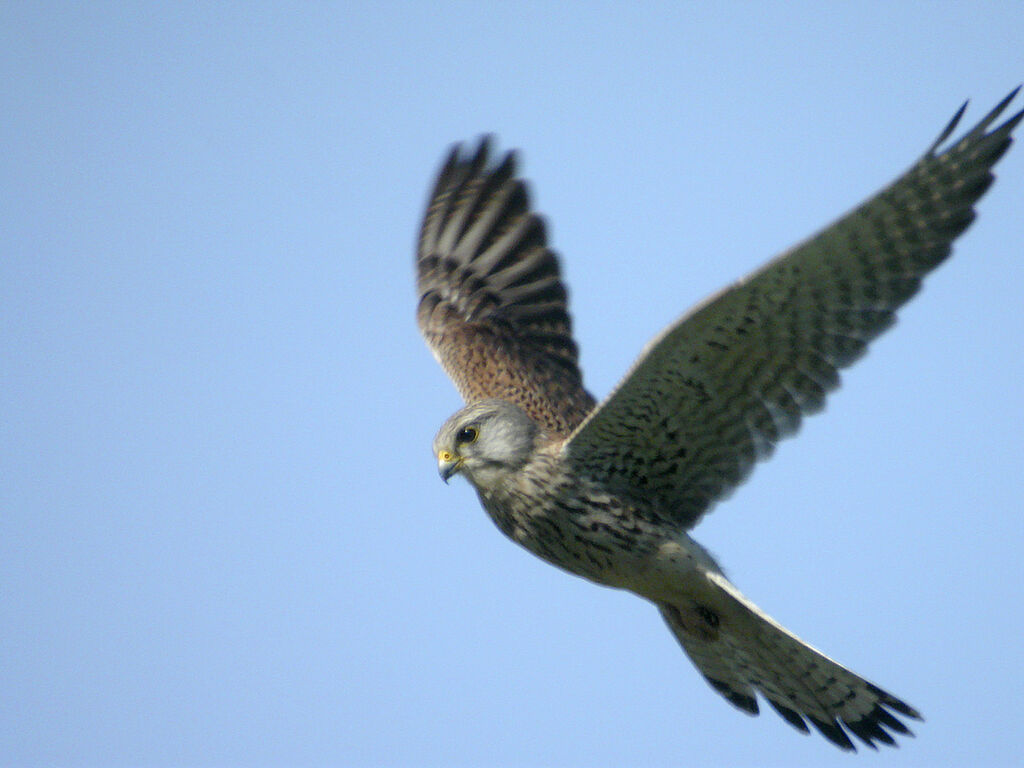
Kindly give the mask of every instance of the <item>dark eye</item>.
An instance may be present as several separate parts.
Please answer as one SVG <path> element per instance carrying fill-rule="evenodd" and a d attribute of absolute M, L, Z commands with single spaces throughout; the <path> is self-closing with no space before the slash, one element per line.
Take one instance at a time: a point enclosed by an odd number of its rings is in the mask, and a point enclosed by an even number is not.
<path fill-rule="evenodd" d="M 456 444 L 473 443 L 478 437 L 478 432 L 477 428 L 471 426 L 460 429 L 456 436 Z"/>

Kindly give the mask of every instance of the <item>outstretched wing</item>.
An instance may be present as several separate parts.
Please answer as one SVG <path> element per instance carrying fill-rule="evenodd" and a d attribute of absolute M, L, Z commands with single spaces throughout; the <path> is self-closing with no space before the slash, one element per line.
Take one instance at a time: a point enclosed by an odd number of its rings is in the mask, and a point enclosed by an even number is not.
<path fill-rule="evenodd" d="M 453 148 L 438 177 L 421 226 L 417 255 L 419 302 L 417 321 L 428 344 L 467 402 L 496 397 L 516 403 L 553 436 L 571 433 L 596 403 L 583 387 L 567 307 L 567 296 L 556 255 L 548 248 L 543 220 L 531 211 L 525 183 L 517 177 L 515 156 L 509 152 L 495 165 L 488 164 L 489 142 L 485 137 L 472 155 L 464 156 L 460 145 Z"/>
<path fill-rule="evenodd" d="M 797 431 L 802 416 L 822 409 L 827 393 L 839 385 L 838 370 L 858 359 L 869 342 L 894 323 L 896 310 L 918 291 L 924 275 L 949 256 L 952 241 L 974 220 L 973 206 L 994 180 L 990 169 L 1011 144 L 1010 134 L 1024 114 L 1019 112 L 991 131 L 987 131 L 1017 93 L 1016 89 L 956 144 L 939 154 L 938 147 L 951 135 L 965 109 L 964 105 L 924 156 L 898 180 L 818 234 L 697 307 L 651 342 L 626 378 L 571 436 L 565 454 L 582 471 L 616 485 L 657 497 L 682 526 L 693 526 L 708 508 L 746 478 L 757 460 L 769 457 L 777 441 Z"/>

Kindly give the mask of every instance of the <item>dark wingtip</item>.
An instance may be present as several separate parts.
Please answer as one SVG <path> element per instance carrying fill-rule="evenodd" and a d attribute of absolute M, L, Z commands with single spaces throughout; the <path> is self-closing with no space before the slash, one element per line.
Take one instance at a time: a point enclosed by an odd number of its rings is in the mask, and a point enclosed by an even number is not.
<path fill-rule="evenodd" d="M 759 715 L 759 708 L 756 698 L 736 691 L 728 685 L 722 682 L 706 676 L 704 677 L 712 687 L 732 704 L 743 711 L 751 715 Z"/>
<path fill-rule="evenodd" d="M 971 132 L 968 136 L 982 136 L 988 128 L 1002 113 L 1022 88 L 1019 84 L 991 110 L 979 123 Z M 1022 113 L 1018 112 L 993 132 L 1009 133 L 1020 119 Z"/>
<path fill-rule="evenodd" d="M 894 738 L 882 728 L 881 724 L 874 713 L 870 714 L 856 721 L 844 721 L 844 725 L 865 744 L 873 749 L 877 749 L 875 740 L 892 747 L 897 746 Z"/>
<path fill-rule="evenodd" d="M 913 732 L 901 721 L 887 711 L 881 706 L 877 706 L 871 715 L 878 723 L 885 726 L 895 732 L 902 735 L 910 737 L 914 736 Z"/>
<path fill-rule="evenodd" d="M 925 720 L 919 712 L 901 700 L 886 691 L 874 685 L 869 683 L 868 687 L 871 692 L 877 696 L 881 704 L 903 715 L 919 721 Z"/>
<path fill-rule="evenodd" d="M 953 132 L 965 113 L 969 103 L 969 99 L 963 102 L 963 103 L 937 138 L 929 148 L 926 155 L 933 155 L 937 148 L 945 142 Z"/>
<path fill-rule="evenodd" d="M 1014 99 L 1021 90 L 1022 85 L 1018 85 L 982 118 L 979 122 L 967 135 L 965 139 L 982 135 Z M 953 132 L 964 114 L 969 103 L 968 99 L 962 105 L 929 149 L 926 155 L 933 155 L 940 145 L 944 143 Z M 1005 123 L 996 130 L 1008 134 L 1020 121 L 1024 114 L 1024 109 L 1009 118 Z"/>
<path fill-rule="evenodd" d="M 442 173 L 451 169 L 459 160 L 464 145 L 460 142 L 456 142 L 450 145 L 446 158 L 442 165 Z"/>
<path fill-rule="evenodd" d="M 1024 108 L 1010 117 L 1000 128 L 1000 130 L 1005 131 L 1007 134 L 1013 131 L 1015 127 L 1019 124 L 1024 116 Z"/>
<path fill-rule="evenodd" d="M 475 143 L 469 141 L 452 144 L 448 157 L 444 166 L 446 170 L 456 165 L 468 166 L 469 170 L 468 176 L 477 176 L 487 168 L 497 141 L 496 135 L 492 133 L 482 133 Z M 514 176 L 518 165 L 518 153 L 514 150 L 509 150 L 503 154 L 494 166 L 501 171 L 507 172 L 509 176 Z"/>
<path fill-rule="evenodd" d="M 1022 86 L 1018 85 L 992 109 L 988 115 L 981 121 L 982 125 L 986 126 L 990 124 L 1000 115 L 1020 91 Z"/>
<path fill-rule="evenodd" d="M 494 134 L 484 133 L 475 141 L 458 141 L 451 144 L 442 167 L 441 176 L 459 166 L 469 166 L 476 169 L 484 167 L 491 153 L 491 149 L 494 141 Z"/>
<path fill-rule="evenodd" d="M 809 728 L 806 722 L 801 715 L 792 709 L 776 702 L 771 699 L 767 699 L 769 703 L 776 712 L 791 725 L 802 733 L 809 733 Z"/>
<path fill-rule="evenodd" d="M 840 748 L 846 751 L 856 752 L 856 748 L 854 744 L 839 724 L 834 720 L 827 722 L 808 714 L 808 718 L 813 726 L 827 739 Z"/>
<path fill-rule="evenodd" d="M 488 159 L 493 138 L 491 134 L 483 134 L 477 142 L 475 148 L 470 148 L 472 143 L 459 141 L 452 144 L 449 148 L 436 179 L 431 195 L 431 199 L 435 198 L 442 189 L 451 184 L 457 173 L 460 180 L 477 173 L 486 165 Z"/>
<path fill-rule="evenodd" d="M 471 175 L 476 175 L 486 166 L 491 152 L 492 140 L 490 134 L 484 134 L 478 142 L 475 150 L 472 154 L 469 164 L 471 168 Z"/>

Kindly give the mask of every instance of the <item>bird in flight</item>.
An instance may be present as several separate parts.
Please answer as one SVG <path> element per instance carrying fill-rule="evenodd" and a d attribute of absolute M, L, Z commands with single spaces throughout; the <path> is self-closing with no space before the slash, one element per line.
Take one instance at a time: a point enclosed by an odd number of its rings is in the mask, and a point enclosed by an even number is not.
<path fill-rule="evenodd" d="M 513 152 L 491 162 L 488 138 L 470 151 L 455 145 L 439 172 L 423 218 L 417 249 L 418 324 L 430 348 L 468 404 L 445 422 L 432 443 L 442 479 L 461 473 L 474 487 L 485 510 L 505 535 L 549 563 L 602 585 L 628 590 L 654 603 L 674 636 L 711 686 L 741 711 L 758 714 L 758 694 L 790 724 L 806 734 L 812 726 L 841 749 L 855 750 L 851 735 L 873 748 L 911 733 L 903 719 L 921 719 L 916 709 L 816 650 L 765 614 L 732 584 L 706 550 L 686 533 L 719 500 L 747 478 L 756 462 L 770 456 L 778 441 L 796 432 L 803 416 L 819 411 L 839 381 L 838 371 L 861 357 L 870 341 L 894 324 L 896 310 L 917 292 L 924 276 L 949 256 L 952 242 L 974 220 L 974 205 L 994 180 L 991 169 L 1007 149 L 1024 110 L 994 126 L 1016 94 L 1017 88 L 957 142 L 943 149 L 967 107 L 963 105 L 927 152 L 903 175 L 841 219 L 691 310 L 656 337 L 609 396 L 599 403 L 584 388 L 557 256 L 549 247 L 543 221 L 533 210 Z"/>

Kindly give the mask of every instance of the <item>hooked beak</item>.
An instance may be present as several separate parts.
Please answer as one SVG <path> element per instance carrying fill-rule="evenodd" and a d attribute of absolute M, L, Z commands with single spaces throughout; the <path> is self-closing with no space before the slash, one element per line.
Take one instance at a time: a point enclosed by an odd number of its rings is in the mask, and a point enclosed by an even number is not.
<path fill-rule="evenodd" d="M 463 458 L 447 450 L 443 450 L 438 453 L 438 469 L 441 479 L 447 484 L 451 476 L 460 471 L 463 462 Z"/>

